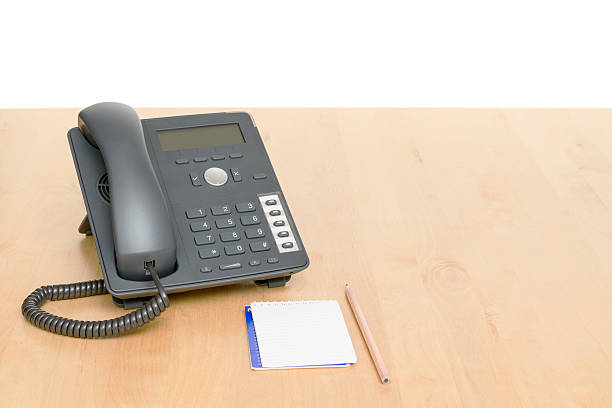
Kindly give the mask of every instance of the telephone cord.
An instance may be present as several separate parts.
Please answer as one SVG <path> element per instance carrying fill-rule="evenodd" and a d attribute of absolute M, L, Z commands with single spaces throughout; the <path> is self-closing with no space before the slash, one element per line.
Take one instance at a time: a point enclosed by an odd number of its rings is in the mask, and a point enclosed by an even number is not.
<path fill-rule="evenodd" d="M 22 305 L 22 315 L 34 325 L 42 329 L 53 333 L 72 337 L 85 338 L 92 338 L 113 337 L 125 334 L 153 320 L 163 312 L 169 305 L 169 299 L 160 281 L 154 266 L 148 265 L 144 268 L 149 272 L 158 290 L 157 294 L 138 309 L 117 318 L 97 321 L 87 321 L 75 320 L 57 316 L 42 310 L 40 306 L 47 300 L 53 301 L 79 298 L 98 295 L 108 294 L 103 279 L 68 284 L 50 285 L 42 286 L 31 293 L 24 301 Z"/>

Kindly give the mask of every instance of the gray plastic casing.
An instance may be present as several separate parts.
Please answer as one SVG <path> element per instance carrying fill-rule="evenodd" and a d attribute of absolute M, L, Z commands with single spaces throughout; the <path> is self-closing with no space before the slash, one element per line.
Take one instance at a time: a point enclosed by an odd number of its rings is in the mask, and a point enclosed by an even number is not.
<path fill-rule="evenodd" d="M 147 150 L 170 214 L 172 230 L 176 243 L 176 270 L 161 279 L 167 292 L 171 293 L 291 275 L 306 268 L 309 264 L 309 259 L 271 163 L 258 131 L 249 114 L 241 112 L 168 117 L 141 120 Z M 224 254 L 215 260 L 202 260 L 198 255 L 198 249 L 193 240 L 194 234 L 190 229 L 191 220 L 186 218 L 185 211 L 194 208 L 205 208 L 207 213 L 204 219 L 213 222 L 217 218 L 210 214 L 210 207 L 250 201 L 259 203 L 258 196 L 277 194 L 299 250 L 291 252 L 279 252 L 275 245 L 264 254 L 247 253 L 229 257 Z M 111 206 L 105 201 L 98 188 L 99 181 L 107 172 L 101 152 L 87 140 L 78 128 L 71 128 L 68 133 L 68 138 L 107 290 L 115 297 L 124 299 L 155 294 L 157 290 L 152 281 L 142 281 L 123 279 L 118 273 L 115 252 L 111 219 Z M 184 150 L 163 151 L 156 133 L 160 130 L 174 129 L 223 124 L 239 124 L 246 143 Z M 196 187 L 191 184 L 190 172 L 201 174 L 209 167 L 219 167 L 229 172 L 231 168 L 238 168 L 242 174 L 242 182 L 229 181 L 224 186 L 214 187 L 204 182 L 202 186 Z M 221 263 L 241 262 L 242 268 L 222 271 L 218 267 Z M 272 241 L 270 228 L 265 221 L 257 226 L 265 229 L 267 237 Z M 249 266 L 249 260 L 257 257 L 262 263 L 257 266 Z M 255 214 L 265 220 L 263 209 L 258 204 Z M 199 270 L 204 265 L 213 267 L 213 272 L 203 273 Z M 225 155 L 225 160 L 211 161 L 211 155 Z M 251 176 L 262 173 L 268 175 L 266 179 L 256 180 Z M 189 159 L 188 164 L 179 165 L 174 162 L 181 158 Z M 241 153 L 243 157 L 235 160 L 228 157 L 232 153 Z M 195 157 L 208 157 L 206 162 L 194 162 Z M 266 262 L 266 258 L 278 258 L 278 262 L 271 264 Z M 233 208 L 233 215 L 237 220 L 241 216 Z M 242 242 L 248 246 L 249 241 L 243 237 Z"/>

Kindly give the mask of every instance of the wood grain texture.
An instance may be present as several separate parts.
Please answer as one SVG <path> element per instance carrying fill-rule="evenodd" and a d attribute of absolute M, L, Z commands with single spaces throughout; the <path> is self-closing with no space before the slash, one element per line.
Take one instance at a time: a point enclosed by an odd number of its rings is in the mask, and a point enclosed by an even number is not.
<path fill-rule="evenodd" d="M 612 406 L 612 110 L 249 109 L 257 123 L 311 259 L 311 266 L 283 288 L 269 289 L 244 284 L 171 296 L 171 307 L 159 320 L 125 337 L 103 340 L 81 340 L 51 335 L 28 324 L 20 315 L 21 300 L 39 285 L 100 278 L 101 274 L 93 242 L 76 233 L 84 208 L 65 133 L 76 124 L 77 109 L 58 110 L 0 110 L 0 393 L 4 406 L 371 406 Z M 242 306 L 255 300 L 338 299 L 359 359 L 351 368 L 251 372 Z M 394 382 L 382 386 L 343 292 L 348 281 L 356 292 Z M 49 312 L 84 319 L 106 319 L 121 314 L 107 296 L 46 304 Z M 140 109 L 142 117 L 208 112 L 215 109 Z"/>

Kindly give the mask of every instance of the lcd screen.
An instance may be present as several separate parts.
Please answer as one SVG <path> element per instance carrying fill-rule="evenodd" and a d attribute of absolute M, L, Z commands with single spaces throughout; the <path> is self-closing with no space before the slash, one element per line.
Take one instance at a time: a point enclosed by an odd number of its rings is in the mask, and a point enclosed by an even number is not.
<path fill-rule="evenodd" d="M 161 146 L 164 151 L 168 151 L 199 148 L 206 147 L 246 143 L 238 124 L 226 124 L 224 125 L 214 125 L 197 127 L 163 130 L 158 130 L 157 133 Z"/>

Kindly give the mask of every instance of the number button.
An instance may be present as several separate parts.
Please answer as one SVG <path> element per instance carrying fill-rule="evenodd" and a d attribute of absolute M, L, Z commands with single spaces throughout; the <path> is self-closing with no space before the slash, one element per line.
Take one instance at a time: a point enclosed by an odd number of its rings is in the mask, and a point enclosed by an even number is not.
<path fill-rule="evenodd" d="M 255 211 L 257 209 L 256 208 L 253 202 L 246 202 L 242 203 L 238 203 L 236 204 L 236 208 L 239 213 L 243 213 Z"/>
<path fill-rule="evenodd" d="M 190 228 L 192 232 L 197 232 L 210 230 L 210 226 L 208 222 L 206 221 L 195 221 L 190 223 Z"/>
<path fill-rule="evenodd" d="M 234 222 L 233 218 L 225 218 L 221 219 L 215 220 L 215 225 L 216 223 L 217 228 L 223 229 L 224 228 L 231 228 L 235 226 L 235 222 Z"/>
<path fill-rule="evenodd" d="M 194 236 L 194 240 L 197 246 L 198 245 L 204 245 L 211 244 L 215 242 L 215 238 L 214 235 L 210 234 L 197 234 Z"/>
<path fill-rule="evenodd" d="M 240 234 L 236 231 L 231 231 L 229 232 L 221 232 L 220 237 L 221 241 L 226 242 L 235 241 L 240 239 Z"/>
<path fill-rule="evenodd" d="M 196 208 L 194 209 L 190 209 L 186 211 L 186 216 L 189 220 L 190 219 L 205 217 L 205 210 L 202 208 Z"/>
<path fill-rule="evenodd" d="M 258 241 L 252 242 L 249 244 L 252 252 L 259 252 L 266 251 L 270 250 L 270 245 L 268 241 L 262 240 L 264 241 Z"/>
<path fill-rule="evenodd" d="M 213 207 L 211 209 L 212 214 L 216 216 L 219 215 L 223 215 L 230 214 L 231 212 L 231 210 L 229 206 L 227 205 L 223 205 L 219 206 Z"/>
<path fill-rule="evenodd" d="M 215 258 L 220 256 L 219 250 L 215 248 L 202 248 L 200 249 L 199 250 L 199 254 L 200 258 L 204 259 Z"/>
<path fill-rule="evenodd" d="M 260 224 L 260 220 L 258 216 L 256 215 L 251 215 L 249 216 L 243 216 L 240 218 L 242 225 L 247 226 L 251 225 L 255 225 Z"/>
<path fill-rule="evenodd" d="M 225 251 L 226 255 L 231 256 L 235 255 L 244 254 L 245 252 L 244 248 L 242 245 L 238 244 L 239 245 L 233 245 L 227 246 L 225 247 Z"/>
<path fill-rule="evenodd" d="M 245 230 L 245 234 L 247 238 L 251 239 L 256 238 L 260 238 L 265 236 L 265 232 L 264 232 L 263 228 L 252 228 L 254 229 L 249 229 Z"/>

